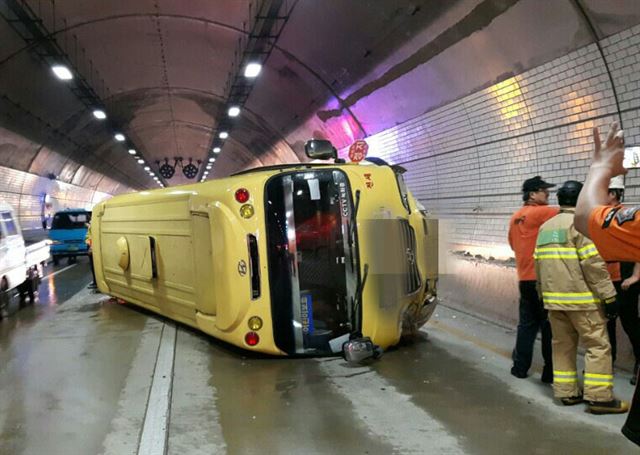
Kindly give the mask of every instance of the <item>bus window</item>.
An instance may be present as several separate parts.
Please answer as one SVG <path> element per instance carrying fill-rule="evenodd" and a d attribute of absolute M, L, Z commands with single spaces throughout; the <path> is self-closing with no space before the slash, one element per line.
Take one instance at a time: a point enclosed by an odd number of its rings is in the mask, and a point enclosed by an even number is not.
<path fill-rule="evenodd" d="M 275 340 L 279 348 L 291 354 L 308 354 L 331 353 L 329 341 L 350 332 L 355 325 L 355 315 L 353 305 L 357 284 L 357 262 L 352 221 L 352 205 L 347 176 L 343 172 L 334 170 L 315 171 L 280 175 L 272 178 L 266 185 L 266 213 L 269 272 Z"/>
<path fill-rule="evenodd" d="M 3 224 L 4 224 L 5 230 L 7 236 L 11 236 L 18 235 L 17 227 L 14 221 L 10 212 L 2 212 L 0 217 Z"/>

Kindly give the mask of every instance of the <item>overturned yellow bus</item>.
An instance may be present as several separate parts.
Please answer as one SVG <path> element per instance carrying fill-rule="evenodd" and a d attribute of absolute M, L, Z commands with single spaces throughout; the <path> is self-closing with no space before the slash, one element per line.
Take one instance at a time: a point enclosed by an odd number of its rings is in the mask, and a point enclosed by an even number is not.
<path fill-rule="evenodd" d="M 437 262 L 437 221 L 430 218 L 404 185 L 401 168 L 379 163 L 356 164 L 335 162 L 331 164 L 294 164 L 259 168 L 209 182 L 118 196 L 97 205 L 93 211 L 92 232 L 96 278 L 101 291 L 193 327 L 223 341 L 253 351 L 277 355 L 323 355 L 342 352 L 344 343 L 365 336 L 384 349 L 399 342 L 401 334 L 417 330 L 431 315 L 436 304 Z M 311 158 L 335 157 L 335 149 L 326 141 L 308 141 L 306 149 Z"/>

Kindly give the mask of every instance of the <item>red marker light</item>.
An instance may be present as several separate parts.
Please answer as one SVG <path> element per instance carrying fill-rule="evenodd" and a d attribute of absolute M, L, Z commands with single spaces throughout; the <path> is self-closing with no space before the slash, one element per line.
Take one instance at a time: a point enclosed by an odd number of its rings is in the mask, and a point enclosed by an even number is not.
<path fill-rule="evenodd" d="M 245 336 L 245 340 L 246 344 L 250 346 L 254 346 L 258 344 L 259 342 L 259 336 L 257 333 L 253 332 L 248 332 Z"/>
<path fill-rule="evenodd" d="M 249 192 L 247 189 L 241 188 L 242 189 L 238 189 L 235 193 L 235 197 L 236 201 L 240 203 L 244 203 L 248 201 L 250 196 Z"/>

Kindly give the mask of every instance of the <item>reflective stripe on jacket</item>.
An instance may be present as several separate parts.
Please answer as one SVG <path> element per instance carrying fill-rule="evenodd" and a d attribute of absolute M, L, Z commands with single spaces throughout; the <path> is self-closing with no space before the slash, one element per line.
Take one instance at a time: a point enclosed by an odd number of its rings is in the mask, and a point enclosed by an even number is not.
<path fill-rule="evenodd" d="M 596 309 L 599 303 L 614 301 L 616 293 L 605 264 L 591 240 L 579 233 L 573 226 L 574 208 L 562 208 L 560 213 L 542 225 L 537 240 L 534 255 L 539 292 L 543 299 L 545 308 L 553 310 L 576 311 Z"/>

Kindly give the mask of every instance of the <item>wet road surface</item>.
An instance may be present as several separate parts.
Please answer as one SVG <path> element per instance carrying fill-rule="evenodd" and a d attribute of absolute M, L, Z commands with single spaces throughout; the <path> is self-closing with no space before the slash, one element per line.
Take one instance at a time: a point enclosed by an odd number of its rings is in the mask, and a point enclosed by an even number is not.
<path fill-rule="evenodd" d="M 480 454 L 512 453 L 615 454 L 635 453 L 636 448 L 618 433 L 625 416 L 591 416 L 580 406 L 568 408 L 553 402 L 550 388 L 539 382 L 536 375 L 521 381 L 507 374 L 513 333 L 442 307 L 414 343 L 387 352 L 381 360 L 366 366 L 349 366 L 340 358 L 302 359 L 276 359 L 251 356 L 194 331 L 85 289 L 91 279 L 86 258 L 80 258 L 77 265 L 49 268 L 36 304 L 17 310 L 17 298 L 12 302 L 10 318 L 0 324 L 0 454 L 135 454 L 140 453 L 201 454 L 305 454 L 360 453 L 364 454 L 421 453 Z M 616 378 L 617 395 L 629 400 L 632 390 L 624 373 Z"/>

